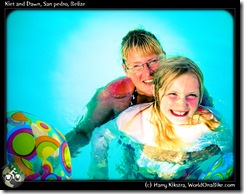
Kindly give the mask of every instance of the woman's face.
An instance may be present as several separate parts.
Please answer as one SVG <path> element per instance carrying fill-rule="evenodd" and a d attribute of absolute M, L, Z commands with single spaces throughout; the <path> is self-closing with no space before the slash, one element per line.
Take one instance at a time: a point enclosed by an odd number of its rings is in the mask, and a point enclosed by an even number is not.
<path fill-rule="evenodd" d="M 162 90 L 159 91 L 159 96 L 161 100 L 160 104 L 160 108 L 163 114 L 174 124 L 179 125 L 183 124 L 187 124 L 188 119 L 193 116 L 198 107 L 199 100 L 200 94 L 199 88 L 200 88 L 198 80 L 196 76 L 192 73 L 185 73 L 173 81 L 171 86 L 166 90 L 164 95 Z"/>
<path fill-rule="evenodd" d="M 129 69 L 124 68 L 127 77 L 131 78 L 131 79 L 135 86 L 139 94 L 149 96 L 153 96 L 152 89 L 153 81 L 153 77 L 155 70 L 159 67 L 159 63 L 157 60 L 159 55 L 153 54 L 146 56 L 144 56 L 137 52 L 132 50 L 130 52 L 126 61 L 126 66 L 131 69 L 127 70 Z M 142 65 L 143 64 L 144 64 L 144 68 L 139 68 L 141 69 L 134 68 L 134 67 Z M 150 63 L 150 67 L 149 67 L 144 63 Z"/>

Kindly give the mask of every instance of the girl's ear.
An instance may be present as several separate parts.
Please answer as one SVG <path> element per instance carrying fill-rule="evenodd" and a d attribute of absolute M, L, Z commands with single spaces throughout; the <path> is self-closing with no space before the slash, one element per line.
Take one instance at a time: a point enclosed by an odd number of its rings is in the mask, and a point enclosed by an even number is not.
<path fill-rule="evenodd" d="M 154 83 L 151 87 L 153 96 L 155 97 L 155 86 Z"/>

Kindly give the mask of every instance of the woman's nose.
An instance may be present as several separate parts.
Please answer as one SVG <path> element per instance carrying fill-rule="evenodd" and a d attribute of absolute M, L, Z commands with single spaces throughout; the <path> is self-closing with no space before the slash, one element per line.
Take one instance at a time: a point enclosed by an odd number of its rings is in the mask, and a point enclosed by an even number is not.
<path fill-rule="evenodd" d="M 149 65 L 150 64 L 145 63 L 147 64 L 145 64 L 143 69 L 144 73 L 148 73 L 151 77 L 154 73 L 156 71 L 152 69 Z"/>

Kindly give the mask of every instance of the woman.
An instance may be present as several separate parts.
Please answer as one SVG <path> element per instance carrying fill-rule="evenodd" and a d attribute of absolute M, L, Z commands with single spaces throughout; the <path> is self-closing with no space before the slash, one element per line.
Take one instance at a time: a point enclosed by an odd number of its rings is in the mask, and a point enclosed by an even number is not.
<path fill-rule="evenodd" d="M 184 57 L 175 57 L 163 61 L 154 75 L 154 84 L 152 87 L 155 98 L 155 102 L 139 104 L 128 109 L 123 112 L 115 119 L 95 130 L 91 140 L 92 144 L 91 163 L 89 173 L 91 179 L 149 180 L 192 180 L 212 178 L 217 179 L 215 175 L 220 173 L 222 178 L 226 179 L 231 176 L 233 169 L 233 154 L 223 155 L 224 153 L 233 151 L 227 147 L 231 144 L 221 137 L 226 137 L 226 130 L 213 115 L 213 119 L 205 118 L 198 109 L 202 100 L 204 88 L 203 83 L 203 76 L 201 71 L 195 63 L 189 59 Z M 229 162 L 225 167 L 212 176 L 203 174 L 209 171 L 207 167 L 211 168 L 220 157 Z M 187 152 L 197 153 L 193 160 L 189 157 L 182 160 Z M 206 152 L 203 154 L 198 150 L 206 150 L 209 146 L 213 146 L 214 152 Z"/>

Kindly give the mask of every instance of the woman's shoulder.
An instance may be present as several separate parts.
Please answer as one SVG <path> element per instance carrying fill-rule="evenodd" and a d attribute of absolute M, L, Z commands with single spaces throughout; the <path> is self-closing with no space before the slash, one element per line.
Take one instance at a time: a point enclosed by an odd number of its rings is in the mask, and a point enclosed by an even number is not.
<path fill-rule="evenodd" d="M 106 86 L 106 90 L 110 93 L 112 97 L 117 98 L 122 98 L 128 95 L 131 95 L 133 92 L 135 88 L 135 87 L 131 79 L 126 77 L 121 77 L 111 82 Z"/>

